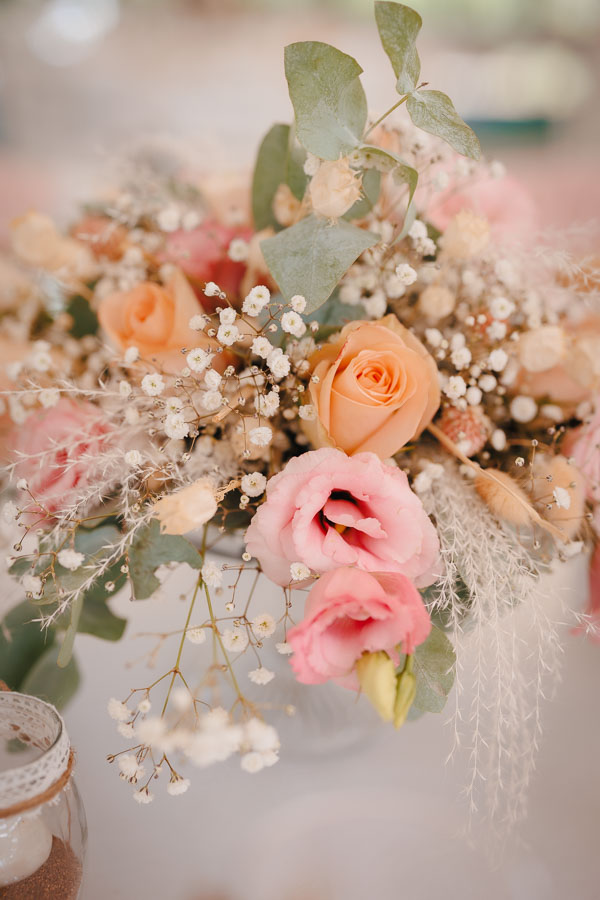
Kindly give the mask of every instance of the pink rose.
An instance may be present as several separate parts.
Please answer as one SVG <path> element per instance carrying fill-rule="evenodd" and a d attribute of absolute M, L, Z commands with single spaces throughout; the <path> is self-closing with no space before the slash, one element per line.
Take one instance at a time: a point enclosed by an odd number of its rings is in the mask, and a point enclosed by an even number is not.
<path fill-rule="evenodd" d="M 437 229 L 444 231 L 452 219 L 462 210 L 470 210 L 488 221 L 495 237 L 508 240 L 515 240 L 533 232 L 539 227 L 538 214 L 533 199 L 524 187 L 509 175 L 501 178 L 479 177 L 464 185 L 452 185 L 434 199 L 427 213 L 427 217 Z"/>
<path fill-rule="evenodd" d="M 101 451 L 112 428 L 98 408 L 86 402 L 75 402 L 63 397 L 53 409 L 38 410 L 29 416 L 25 424 L 18 429 L 14 446 L 16 454 L 27 454 L 16 466 L 16 476 L 27 481 L 30 492 L 45 509 L 52 513 L 73 501 L 74 494 L 94 480 L 94 461 Z M 37 513 L 35 505 L 30 504 L 30 513 Z"/>
<path fill-rule="evenodd" d="M 246 262 L 236 262 L 229 258 L 228 249 L 232 239 L 239 238 L 249 241 L 253 232 L 247 228 L 234 228 L 210 220 L 204 222 L 192 231 L 178 230 L 167 236 L 165 249 L 162 258 L 179 266 L 194 284 L 196 288 L 202 289 L 206 282 L 213 281 L 233 300 L 239 297 L 242 283 L 247 269 Z M 207 309 L 211 301 L 203 296 L 201 301 Z M 219 305 L 217 297 L 214 305 Z"/>
<path fill-rule="evenodd" d="M 282 586 L 291 582 L 290 565 L 299 561 L 317 573 L 324 573 L 341 566 L 353 566 L 366 571 L 386 571 L 402 574 L 422 585 L 432 583 L 439 545 L 436 531 L 425 512 L 419 499 L 410 489 L 406 475 L 396 467 L 384 464 L 374 453 L 361 453 L 351 457 L 337 449 L 324 448 L 292 458 L 282 471 L 269 480 L 266 501 L 258 509 L 246 533 L 247 551 L 257 558 L 267 576 Z"/>
<path fill-rule="evenodd" d="M 564 455 L 572 459 L 577 468 L 585 478 L 587 498 L 594 503 L 600 503 L 600 403 L 591 419 L 587 424 L 568 434 L 561 448 Z"/>
<path fill-rule="evenodd" d="M 430 619 L 419 593 L 407 577 L 394 573 L 369 573 L 344 567 L 325 574 L 313 587 L 307 600 L 304 620 L 288 632 L 287 639 L 293 649 L 291 664 L 299 682 L 310 684 L 322 683 L 332 679 L 343 686 L 358 690 L 358 680 L 353 667 L 364 652 L 385 651 L 394 661 L 398 661 L 398 644 L 404 653 L 413 653 L 416 646 L 425 641 L 431 629 Z"/>

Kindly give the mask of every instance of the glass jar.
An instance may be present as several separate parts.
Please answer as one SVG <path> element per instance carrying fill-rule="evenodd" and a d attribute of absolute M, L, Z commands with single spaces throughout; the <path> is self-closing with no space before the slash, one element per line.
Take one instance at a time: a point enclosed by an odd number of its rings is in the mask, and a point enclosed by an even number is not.
<path fill-rule="evenodd" d="M 54 707 L 35 697 L 8 691 L 0 691 L 0 900 L 76 900 L 80 891 L 83 869 L 83 858 L 87 833 L 84 810 L 73 779 L 74 756 L 63 720 Z"/>

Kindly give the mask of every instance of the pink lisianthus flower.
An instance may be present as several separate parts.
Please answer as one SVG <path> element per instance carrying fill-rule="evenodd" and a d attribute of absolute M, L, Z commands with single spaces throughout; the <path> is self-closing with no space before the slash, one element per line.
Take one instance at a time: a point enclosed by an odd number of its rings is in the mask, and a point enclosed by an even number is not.
<path fill-rule="evenodd" d="M 95 473 L 95 461 L 108 441 L 112 428 L 98 408 L 86 402 L 76 402 L 63 397 L 52 409 L 35 411 L 18 430 L 13 445 L 15 452 L 20 458 L 15 470 L 16 478 L 26 480 L 30 494 L 34 497 L 37 504 L 32 501 L 27 511 L 33 515 L 43 515 L 43 510 L 53 513 L 73 502 L 78 492 L 93 481 Z"/>
<path fill-rule="evenodd" d="M 406 474 L 394 466 L 383 463 L 374 453 L 366 452 L 350 457 L 335 448 L 324 448 L 292 458 L 282 471 L 269 480 L 265 503 L 259 507 L 246 533 L 247 551 L 258 559 L 265 574 L 278 585 L 290 584 L 290 564 L 301 562 L 315 573 L 321 574 L 342 566 L 354 566 L 365 571 L 386 571 L 405 575 L 421 586 L 433 583 L 438 562 L 439 543 L 436 531 L 417 496 L 410 488 Z"/>
<path fill-rule="evenodd" d="M 232 301 L 239 297 L 247 267 L 245 262 L 236 262 L 229 257 L 228 248 L 233 239 L 240 238 L 248 242 L 252 235 L 251 229 L 224 225 L 212 220 L 208 220 L 191 230 L 178 230 L 168 235 L 162 259 L 178 266 L 192 281 L 196 290 L 202 290 L 206 282 L 215 282 L 228 297 Z M 207 300 L 203 296 L 203 304 L 207 307 Z M 217 297 L 214 305 L 219 305 Z"/>
<path fill-rule="evenodd" d="M 351 568 L 342 567 L 328 573 L 318 580 L 310 592 L 306 605 L 304 620 L 288 632 L 287 639 L 293 649 L 291 664 L 299 682 L 315 684 L 333 680 L 345 687 L 358 690 L 359 684 L 354 665 L 364 652 L 386 651 L 394 661 L 398 661 L 398 646 L 405 653 L 414 653 L 415 647 L 425 641 L 431 630 L 430 618 L 419 593 L 409 579 L 397 573 L 369 573 Z"/>
<path fill-rule="evenodd" d="M 444 231 L 452 219 L 462 210 L 469 210 L 487 220 L 495 237 L 502 240 L 514 240 L 534 231 L 539 227 L 538 214 L 534 200 L 524 187 L 514 178 L 507 176 L 501 178 L 485 177 L 477 178 L 463 185 L 459 184 L 451 185 L 433 200 L 427 212 L 427 218 L 439 231 Z"/>

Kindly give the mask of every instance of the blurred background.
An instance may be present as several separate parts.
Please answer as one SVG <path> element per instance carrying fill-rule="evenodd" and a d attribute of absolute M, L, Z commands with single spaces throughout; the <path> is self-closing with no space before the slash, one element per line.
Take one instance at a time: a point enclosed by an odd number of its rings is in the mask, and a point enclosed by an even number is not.
<path fill-rule="evenodd" d="M 395 99 L 393 77 L 373 23 L 372 0 L 0 0 L 0 242 L 6 239 L 6 224 L 13 216 L 32 206 L 68 219 L 74 205 L 105 179 L 107 162 L 133 143 L 151 135 L 190 146 L 206 168 L 250 167 L 258 140 L 275 119 L 289 121 L 291 114 L 283 71 L 282 47 L 288 42 L 311 38 L 327 41 L 356 56 L 365 70 L 364 81 L 372 111 L 381 112 Z M 504 161 L 529 187 L 542 209 L 543 221 L 558 227 L 596 217 L 600 201 L 600 182 L 598 178 L 600 0 L 412 0 L 425 20 L 420 45 L 424 77 L 450 94 L 461 114 L 479 131 L 486 153 Z"/>

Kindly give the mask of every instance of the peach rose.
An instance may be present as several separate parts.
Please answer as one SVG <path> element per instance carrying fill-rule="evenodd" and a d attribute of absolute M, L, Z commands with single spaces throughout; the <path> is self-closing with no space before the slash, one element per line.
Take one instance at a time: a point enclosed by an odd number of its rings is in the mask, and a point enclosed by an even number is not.
<path fill-rule="evenodd" d="M 217 504 L 214 487 L 208 479 L 201 479 L 172 494 L 167 494 L 154 503 L 154 514 L 160 523 L 161 533 L 173 535 L 183 535 L 202 526 L 210 520 L 217 513 Z"/>
<path fill-rule="evenodd" d="M 120 349 L 124 351 L 131 346 L 137 347 L 142 357 L 147 359 L 156 358 L 166 371 L 176 375 L 186 365 L 181 350 L 200 346 L 206 349 L 217 350 L 218 344 L 207 337 L 203 332 L 193 331 L 189 326 L 190 319 L 195 315 L 202 312 L 198 299 L 182 272 L 176 269 L 166 288 L 151 282 L 141 283 L 131 290 L 108 295 L 101 302 L 98 312 L 100 324 L 112 342 Z M 226 353 L 214 357 L 213 365 L 221 371 L 227 366 Z"/>
<path fill-rule="evenodd" d="M 310 182 L 309 191 L 311 201 L 314 212 L 328 218 L 338 218 L 347 212 L 361 196 L 362 180 L 350 166 L 347 158 L 338 160 L 322 162 L 317 172 Z"/>
<path fill-rule="evenodd" d="M 313 422 L 304 421 L 303 426 L 314 447 L 335 446 L 349 454 L 370 451 L 384 459 L 390 457 L 412 439 L 416 438 L 431 421 L 440 404 L 440 391 L 436 364 L 420 341 L 403 326 L 392 314 L 372 323 L 353 322 L 345 326 L 332 342 L 326 344 L 310 358 L 312 373 L 319 378 L 317 383 L 310 381 L 309 392 L 318 416 Z"/>

